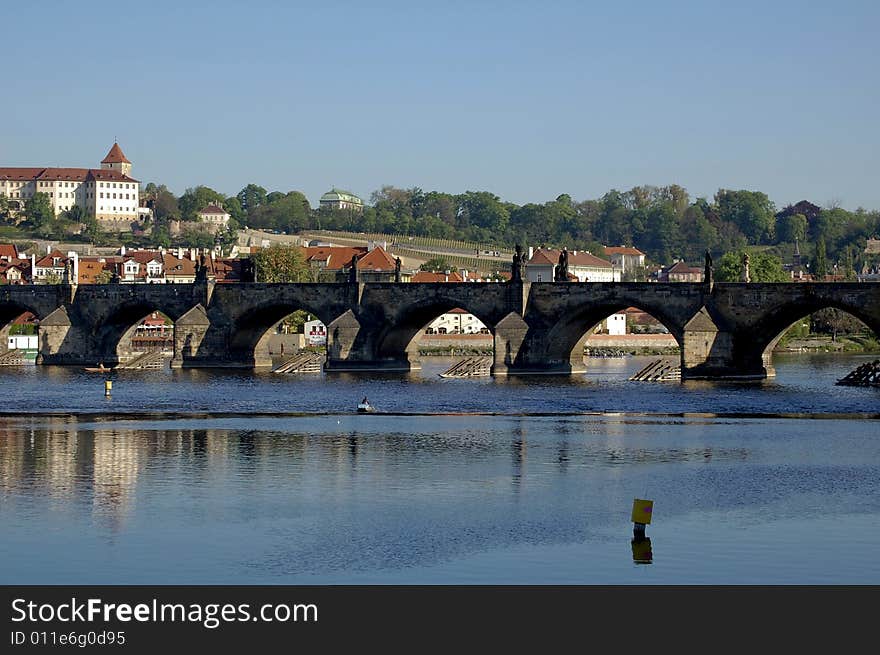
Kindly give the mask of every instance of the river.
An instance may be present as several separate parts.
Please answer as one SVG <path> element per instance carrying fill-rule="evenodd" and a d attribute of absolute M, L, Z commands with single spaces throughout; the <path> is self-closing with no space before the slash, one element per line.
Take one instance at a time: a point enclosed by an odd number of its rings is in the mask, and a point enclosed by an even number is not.
<path fill-rule="evenodd" d="M 4 400 L 0 428 L 0 584 L 272 584 L 424 583 L 551 584 L 880 584 L 880 566 L 874 553 L 880 531 L 880 389 L 834 386 L 836 380 L 875 355 L 777 355 L 775 380 L 746 383 L 638 383 L 626 379 L 652 358 L 588 359 L 588 375 L 458 380 L 438 377 L 452 360 L 426 357 L 424 370 L 408 375 L 302 375 L 200 370 L 119 372 L 114 379 L 111 398 L 105 398 L 102 377 L 65 367 L 0 368 Z M 634 542 L 630 514 L 634 497 L 654 500 L 653 520 L 645 529 L 650 542 Z M 380 413 L 358 416 L 352 410 L 367 395 Z"/>

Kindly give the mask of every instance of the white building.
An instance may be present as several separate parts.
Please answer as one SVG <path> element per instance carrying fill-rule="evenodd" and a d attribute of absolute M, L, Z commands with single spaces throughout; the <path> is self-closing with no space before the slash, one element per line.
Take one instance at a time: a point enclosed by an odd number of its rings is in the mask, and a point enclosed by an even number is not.
<path fill-rule="evenodd" d="M 607 334 L 612 335 L 626 335 L 626 312 L 619 312 L 608 317 L 605 322 Z"/>
<path fill-rule="evenodd" d="M 229 213 L 225 211 L 222 207 L 216 204 L 212 204 L 197 212 L 198 220 L 200 223 L 204 224 L 207 229 L 214 234 L 225 230 L 231 217 Z"/>
<path fill-rule="evenodd" d="M 124 155 L 118 143 L 114 143 L 98 169 L 75 168 L 9 167 L 0 168 L 0 194 L 8 198 L 13 212 L 23 210 L 26 202 L 37 193 L 43 193 L 47 195 L 56 215 L 79 205 L 87 214 L 93 214 L 104 228 L 122 229 L 138 219 L 139 195 L 139 181 L 130 177 L 132 164 Z"/>
<path fill-rule="evenodd" d="M 425 334 L 488 334 L 489 330 L 485 324 L 472 314 L 463 309 L 456 308 L 446 312 L 435 319 L 426 327 Z"/>
<path fill-rule="evenodd" d="M 327 335 L 326 326 L 319 320 L 312 320 L 304 323 L 303 330 L 307 342 L 309 346 L 326 345 L 327 339 Z"/>
<path fill-rule="evenodd" d="M 619 282 L 621 278 L 621 271 L 610 262 L 599 258 L 586 251 L 579 251 L 575 250 L 568 252 L 568 272 L 570 281 L 585 282 Z M 531 282 L 552 282 L 555 278 L 555 272 L 561 250 L 541 248 L 533 250 L 530 246 L 529 251 L 529 258 L 525 266 L 526 279 Z"/>
<path fill-rule="evenodd" d="M 604 249 L 605 256 L 624 274 L 628 271 L 632 272 L 636 269 L 645 267 L 645 254 L 633 247 L 627 247 L 623 246 L 617 247 L 610 247 L 606 246 Z"/>

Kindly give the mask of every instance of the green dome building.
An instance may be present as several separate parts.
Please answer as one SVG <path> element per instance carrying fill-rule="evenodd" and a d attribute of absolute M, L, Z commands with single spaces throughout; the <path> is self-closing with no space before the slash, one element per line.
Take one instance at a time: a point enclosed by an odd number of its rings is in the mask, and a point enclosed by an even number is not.
<path fill-rule="evenodd" d="M 358 196 L 348 191 L 334 188 L 321 196 L 319 203 L 321 208 L 362 211 L 364 206 L 363 201 Z"/>

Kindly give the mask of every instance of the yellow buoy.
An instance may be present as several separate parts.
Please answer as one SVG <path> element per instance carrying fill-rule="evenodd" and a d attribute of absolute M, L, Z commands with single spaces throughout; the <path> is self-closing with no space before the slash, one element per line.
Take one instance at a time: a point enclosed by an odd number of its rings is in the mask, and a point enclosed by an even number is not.
<path fill-rule="evenodd" d="M 651 523 L 653 504 L 653 500 L 639 499 L 634 499 L 632 510 L 632 522 L 639 524 L 646 525 Z"/>
<path fill-rule="evenodd" d="M 112 385 L 112 381 L 110 380 L 105 380 L 104 385 L 105 392 L 105 396 L 109 396 L 111 395 Z"/>

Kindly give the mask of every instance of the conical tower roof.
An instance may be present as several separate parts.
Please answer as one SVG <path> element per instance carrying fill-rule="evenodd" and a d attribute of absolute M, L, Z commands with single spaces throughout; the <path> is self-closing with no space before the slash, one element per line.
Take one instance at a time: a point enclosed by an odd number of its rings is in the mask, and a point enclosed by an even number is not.
<path fill-rule="evenodd" d="M 126 158 L 118 144 L 115 141 L 107 155 L 101 162 L 103 164 L 124 163 L 131 164 L 131 162 Z"/>

